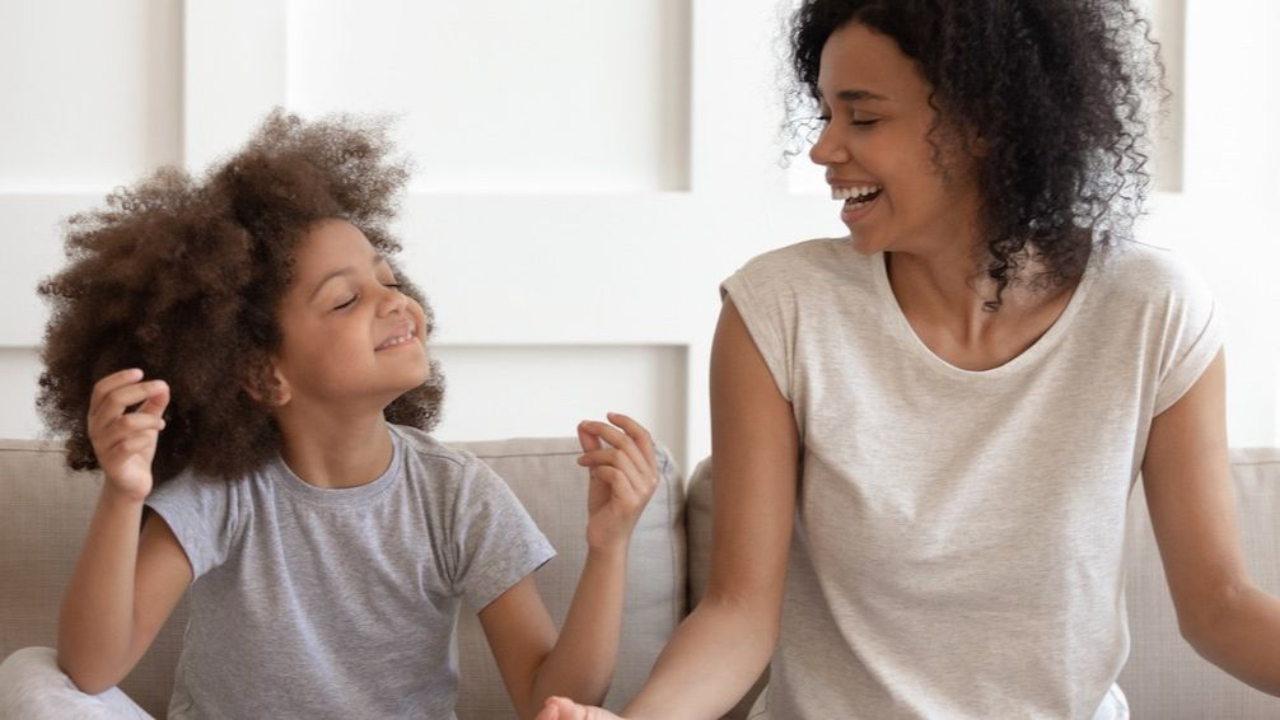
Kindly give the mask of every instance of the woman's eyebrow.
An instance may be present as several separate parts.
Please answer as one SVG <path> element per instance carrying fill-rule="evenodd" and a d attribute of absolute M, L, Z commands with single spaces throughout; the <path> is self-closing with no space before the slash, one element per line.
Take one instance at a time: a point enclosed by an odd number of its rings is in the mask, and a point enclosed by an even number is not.
<path fill-rule="evenodd" d="M 889 101 L 888 97 L 868 90 L 860 89 L 845 89 L 837 92 L 835 96 L 837 100 L 845 102 L 868 101 Z M 817 89 L 816 94 L 818 101 L 825 100 L 823 93 Z"/>
<path fill-rule="evenodd" d="M 868 100 L 875 101 L 888 101 L 888 97 L 867 90 L 855 89 L 840 90 L 835 97 L 840 100 L 846 102 L 864 101 Z"/>

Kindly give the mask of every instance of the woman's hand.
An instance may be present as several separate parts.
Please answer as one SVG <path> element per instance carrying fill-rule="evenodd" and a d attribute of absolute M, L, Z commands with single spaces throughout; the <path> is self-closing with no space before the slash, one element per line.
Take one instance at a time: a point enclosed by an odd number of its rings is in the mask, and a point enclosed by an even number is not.
<path fill-rule="evenodd" d="M 95 384 L 88 414 L 88 432 L 97 460 L 103 471 L 108 488 L 131 500 L 143 501 L 153 488 L 152 465 L 160 432 L 164 427 L 163 413 L 170 400 L 169 388 L 163 380 L 142 381 L 143 373 L 140 369 L 127 369 L 106 376 Z M 137 406 L 132 412 L 127 409 Z"/>
<path fill-rule="evenodd" d="M 618 413 L 608 413 L 609 422 L 585 421 L 578 425 L 578 435 L 583 452 L 577 463 L 590 469 L 590 481 L 588 502 L 589 516 L 587 531 L 588 547 L 595 550 L 614 550 L 627 547 L 631 533 L 640 515 L 656 488 L 659 477 L 651 438 L 647 430 L 631 418 Z"/>
<path fill-rule="evenodd" d="M 534 720 L 625 720 L 606 710 L 596 707 L 580 705 L 566 698 L 552 697 L 547 700 L 543 708 Z"/>

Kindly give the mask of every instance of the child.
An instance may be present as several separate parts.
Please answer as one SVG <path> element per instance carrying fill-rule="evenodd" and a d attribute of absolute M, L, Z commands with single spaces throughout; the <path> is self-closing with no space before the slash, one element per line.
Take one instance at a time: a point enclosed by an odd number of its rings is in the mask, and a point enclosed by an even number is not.
<path fill-rule="evenodd" d="M 453 718 L 457 669 L 449 647 L 460 598 L 475 606 L 516 711 L 529 718 L 552 693 L 600 703 L 610 684 L 618 647 L 628 544 L 633 526 L 658 482 L 652 446 L 645 429 L 622 414 L 578 426 L 583 465 L 590 468 L 588 558 L 562 632 L 558 637 L 530 574 L 555 553 L 504 483 L 474 456 L 447 448 L 427 435 L 439 417 L 444 383 L 425 351 L 433 317 L 417 290 L 398 276 L 393 257 L 399 248 L 386 227 L 407 169 L 389 160 L 385 127 L 344 118 L 309 124 L 277 110 L 245 148 L 197 182 L 172 169 L 109 198 L 108 209 L 75 217 L 70 224 L 70 266 L 40 288 L 52 302 L 40 403 L 53 429 L 67 433 L 72 467 L 102 469 L 105 480 L 81 557 L 64 596 L 56 662 L 78 691 L 47 662 L 46 673 L 68 690 L 35 698 L 48 717 L 67 717 L 103 701 L 122 703 L 118 717 L 142 712 L 115 690 L 101 698 L 135 666 L 189 585 L 191 609 L 169 717 Z"/>

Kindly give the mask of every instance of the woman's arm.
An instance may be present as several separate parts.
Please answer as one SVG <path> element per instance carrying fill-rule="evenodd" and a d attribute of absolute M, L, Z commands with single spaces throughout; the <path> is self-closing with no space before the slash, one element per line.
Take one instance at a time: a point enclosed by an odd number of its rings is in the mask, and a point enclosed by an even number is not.
<path fill-rule="evenodd" d="M 64 596 L 59 626 L 58 663 L 82 691 L 94 695 L 118 683 L 136 665 L 191 581 L 192 572 L 187 557 L 165 522 L 150 516 L 139 534 L 144 500 L 152 489 L 151 464 L 157 436 L 163 425 L 161 416 L 168 400 L 168 389 L 162 381 L 141 382 L 141 371 L 127 370 L 108 376 L 96 384 L 89 415 L 90 436 L 104 474 L 104 482 L 79 560 Z M 139 410 L 126 414 L 126 407 L 142 404 Z"/>
<path fill-rule="evenodd" d="M 1258 589 L 1250 580 L 1242 555 L 1236 521 L 1234 492 L 1229 472 L 1225 415 L 1225 364 L 1221 352 L 1185 396 L 1154 420 L 1143 466 L 1144 484 L 1153 526 L 1177 612 L 1181 632 L 1199 654 L 1241 680 L 1267 693 L 1280 694 L 1280 600 Z"/>
<path fill-rule="evenodd" d="M 712 573 L 705 598 L 679 628 L 656 663 L 649 681 L 623 712 L 628 718 L 665 720 L 721 718 L 748 691 L 767 665 L 779 634 L 782 600 L 795 506 L 799 456 L 799 438 L 791 406 L 780 393 L 732 301 L 725 300 L 712 349 L 711 391 L 714 477 Z M 548 706 L 538 720 L 613 717 L 603 711 L 558 701 Z"/>
<path fill-rule="evenodd" d="M 531 576 L 525 578 L 479 612 L 479 617 L 511 698 L 520 717 L 531 717 L 549 696 L 562 695 L 593 703 L 602 702 L 611 684 L 620 641 L 629 543 L 635 524 L 657 485 L 659 474 L 649 433 L 635 421 L 621 414 L 610 414 L 609 419 L 619 427 L 593 421 L 580 424 L 578 431 L 584 454 L 578 462 L 591 469 L 588 497 L 587 558 L 559 638 Z"/>

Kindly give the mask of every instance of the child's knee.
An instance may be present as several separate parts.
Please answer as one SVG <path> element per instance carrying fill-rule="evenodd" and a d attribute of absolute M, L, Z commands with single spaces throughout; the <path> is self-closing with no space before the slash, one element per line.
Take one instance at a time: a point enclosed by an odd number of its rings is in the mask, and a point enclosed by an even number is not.
<path fill-rule="evenodd" d="M 56 650 L 45 647 L 29 647 L 17 651 L 7 657 L 0 665 L 0 718 L 48 718 L 58 708 L 64 710 L 91 698 L 79 691 L 71 680 L 58 666 Z"/>
<path fill-rule="evenodd" d="M 55 649 L 44 647 L 28 647 L 16 651 L 0 662 L 0 688 L 12 687 L 16 682 L 30 682 L 32 678 L 37 678 L 56 674 L 65 676 L 57 666 Z"/>

